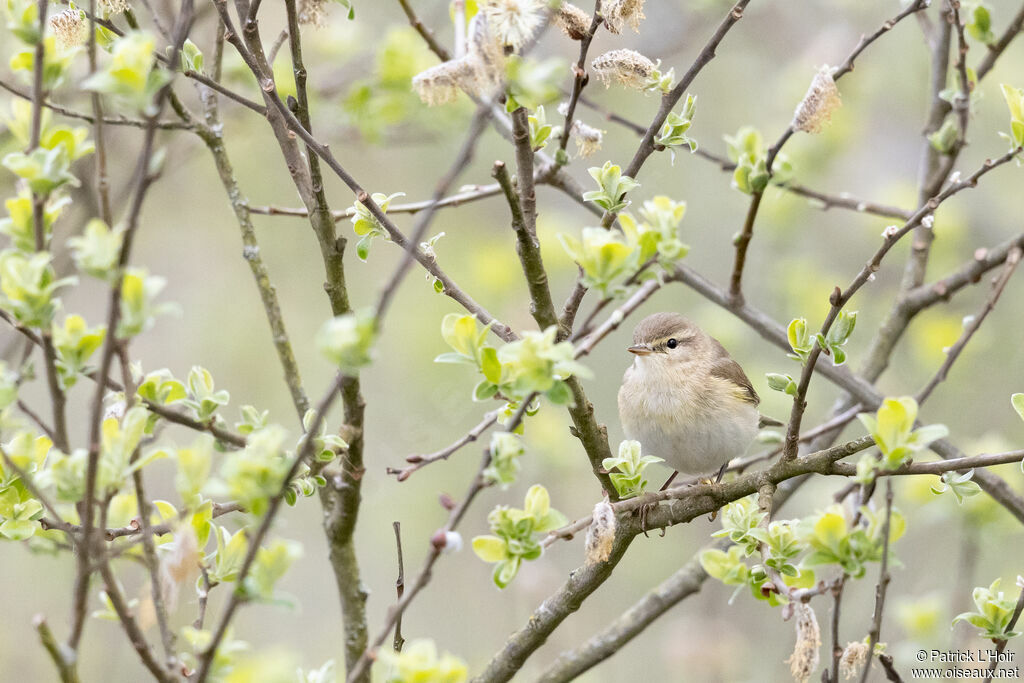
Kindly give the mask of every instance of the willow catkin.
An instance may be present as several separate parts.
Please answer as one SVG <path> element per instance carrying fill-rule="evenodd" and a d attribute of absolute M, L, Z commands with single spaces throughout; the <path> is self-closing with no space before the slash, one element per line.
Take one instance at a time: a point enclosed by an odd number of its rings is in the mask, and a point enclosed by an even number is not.
<path fill-rule="evenodd" d="M 793 652 L 788 661 L 793 679 L 799 683 L 806 683 L 817 668 L 819 663 L 819 653 L 821 642 L 820 630 L 815 613 L 809 605 L 803 602 L 799 602 L 795 605 L 796 625 L 796 643 Z"/>
<path fill-rule="evenodd" d="M 600 150 L 603 140 L 603 131 L 588 125 L 579 120 L 575 120 L 570 129 L 570 136 L 576 144 L 579 157 L 586 158 Z"/>
<path fill-rule="evenodd" d="M 594 59 L 591 65 L 596 75 L 608 87 L 613 81 L 628 87 L 641 90 L 646 89 L 649 79 L 657 68 L 656 64 L 651 60 L 638 52 L 628 49 L 617 49 L 605 53 Z"/>
<path fill-rule="evenodd" d="M 533 36 L 544 22 L 545 3 L 534 0 L 486 0 L 480 4 L 480 11 L 485 15 L 494 35 L 501 44 L 517 49 L 521 48 Z"/>
<path fill-rule="evenodd" d="M 814 134 L 820 132 L 823 126 L 829 122 L 833 113 L 841 104 L 840 94 L 832 76 L 832 69 L 826 65 L 819 70 L 814 77 L 803 99 L 797 106 L 791 126 L 796 130 Z"/>
<path fill-rule="evenodd" d="M 620 33 L 624 25 L 628 24 L 634 31 L 638 32 L 640 23 L 645 17 L 643 10 L 644 0 L 612 0 L 608 5 L 602 7 L 602 13 L 605 18 L 605 24 L 610 32 L 616 34 Z"/>
<path fill-rule="evenodd" d="M 563 3 L 554 14 L 554 19 L 556 24 L 573 40 L 581 40 L 588 34 L 590 26 L 592 22 L 592 18 L 588 13 L 577 6 L 570 3 Z"/>
<path fill-rule="evenodd" d="M 615 514 L 613 508 L 607 500 L 603 500 L 594 507 L 592 521 L 587 532 L 585 547 L 586 551 L 586 564 L 591 565 L 605 562 L 609 559 L 613 547 L 617 525 Z"/>

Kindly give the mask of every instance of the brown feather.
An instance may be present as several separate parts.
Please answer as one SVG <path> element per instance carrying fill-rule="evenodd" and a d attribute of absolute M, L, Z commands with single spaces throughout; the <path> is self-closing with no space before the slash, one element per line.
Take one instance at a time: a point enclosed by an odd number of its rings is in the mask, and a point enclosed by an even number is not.
<path fill-rule="evenodd" d="M 731 382 L 742 392 L 743 400 L 757 406 L 760 401 L 759 397 L 752 384 L 740 365 L 735 361 L 718 341 L 712 338 L 713 347 L 716 353 L 710 373 L 713 376 Z"/>

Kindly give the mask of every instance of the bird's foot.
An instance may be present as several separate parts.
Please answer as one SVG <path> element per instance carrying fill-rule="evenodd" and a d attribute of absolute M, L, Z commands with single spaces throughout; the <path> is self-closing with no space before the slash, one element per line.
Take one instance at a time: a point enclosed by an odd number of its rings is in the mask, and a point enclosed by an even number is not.
<path fill-rule="evenodd" d="M 640 517 L 641 531 L 644 535 L 644 536 L 649 538 L 647 522 L 647 516 L 650 510 L 658 506 L 658 502 L 649 502 L 641 505 L 633 512 Z M 659 537 L 664 537 L 666 532 L 666 528 L 661 528 Z"/>
<path fill-rule="evenodd" d="M 701 483 L 705 483 L 709 485 L 716 485 L 721 483 L 728 466 L 728 461 L 722 465 L 714 479 L 703 479 Z M 718 510 L 714 510 L 708 517 L 709 522 L 714 522 L 718 515 Z"/>

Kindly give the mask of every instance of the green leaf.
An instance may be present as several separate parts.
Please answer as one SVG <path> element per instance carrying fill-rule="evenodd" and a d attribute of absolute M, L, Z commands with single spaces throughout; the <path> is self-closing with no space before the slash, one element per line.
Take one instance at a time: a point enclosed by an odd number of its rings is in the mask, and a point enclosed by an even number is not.
<path fill-rule="evenodd" d="M 502 371 L 502 367 L 501 363 L 498 359 L 497 351 L 491 347 L 486 347 L 481 351 L 480 362 L 481 369 L 486 379 L 496 385 L 501 382 Z"/>
<path fill-rule="evenodd" d="M 486 401 L 494 397 L 497 393 L 499 389 L 498 385 L 492 383 L 486 379 L 479 382 L 475 387 L 473 393 L 473 400 L 480 402 Z"/>
<path fill-rule="evenodd" d="M 1024 419 L 1024 393 L 1016 393 L 1011 396 L 1011 405 L 1023 421 Z"/>

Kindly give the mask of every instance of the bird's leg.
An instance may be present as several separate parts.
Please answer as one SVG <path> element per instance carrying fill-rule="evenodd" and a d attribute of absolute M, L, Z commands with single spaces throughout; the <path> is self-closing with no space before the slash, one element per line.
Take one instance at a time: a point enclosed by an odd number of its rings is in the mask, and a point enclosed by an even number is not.
<path fill-rule="evenodd" d="M 650 509 L 655 506 L 655 503 L 645 503 L 638 508 L 637 512 L 641 519 L 641 529 L 646 538 L 647 536 L 646 518 Z M 679 471 L 675 470 L 668 478 L 658 491 L 660 492 L 666 490 L 678 475 Z M 661 531 L 661 537 L 665 535 L 666 531 L 663 527 Z"/>
<path fill-rule="evenodd" d="M 714 481 L 708 480 L 708 483 L 715 485 L 720 484 L 728 467 L 728 460 L 720 468 Z M 709 521 L 712 522 L 716 519 L 718 514 L 718 510 L 716 510 L 711 513 L 709 517 Z"/>

